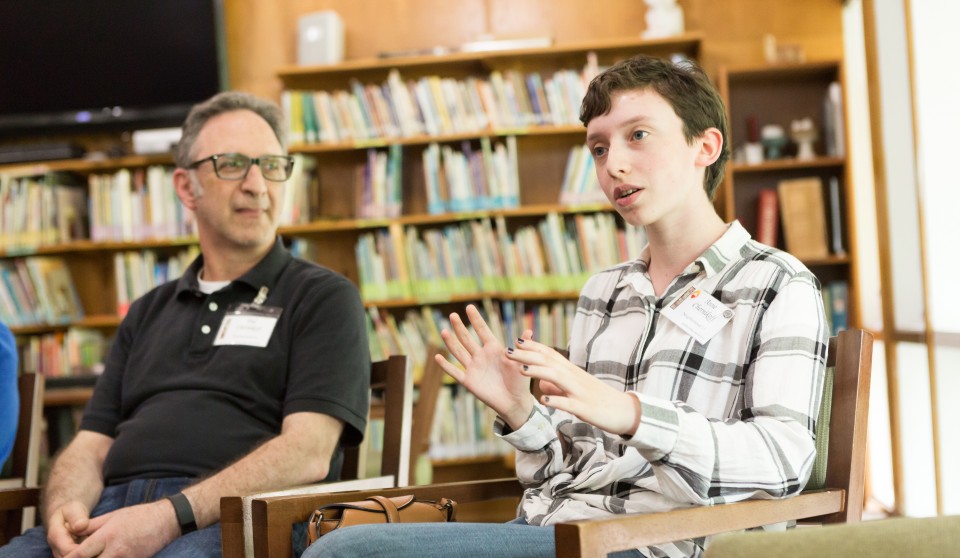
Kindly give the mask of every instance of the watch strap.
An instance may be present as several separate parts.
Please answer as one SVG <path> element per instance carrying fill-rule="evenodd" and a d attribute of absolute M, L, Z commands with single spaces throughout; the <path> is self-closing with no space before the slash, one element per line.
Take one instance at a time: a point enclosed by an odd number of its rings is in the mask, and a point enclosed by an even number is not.
<path fill-rule="evenodd" d="M 191 504 L 184 494 L 181 492 L 170 496 L 166 497 L 172 504 L 174 508 L 177 520 L 180 526 L 181 535 L 185 535 L 198 529 L 194 513 Z"/>

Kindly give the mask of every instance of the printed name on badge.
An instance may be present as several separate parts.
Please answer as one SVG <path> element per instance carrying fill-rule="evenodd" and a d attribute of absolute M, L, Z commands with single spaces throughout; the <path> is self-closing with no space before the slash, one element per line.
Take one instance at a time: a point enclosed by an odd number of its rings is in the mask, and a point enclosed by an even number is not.
<path fill-rule="evenodd" d="M 239 304 L 230 307 L 224 316 L 214 341 L 214 346 L 231 345 L 239 345 L 259 347 L 266 347 L 282 311 L 282 308 L 252 304 Z"/>
<path fill-rule="evenodd" d="M 734 312 L 708 293 L 691 286 L 679 295 L 670 305 L 663 309 L 662 313 L 675 324 L 696 339 L 699 343 L 704 344 L 712 338 L 733 317 Z"/>

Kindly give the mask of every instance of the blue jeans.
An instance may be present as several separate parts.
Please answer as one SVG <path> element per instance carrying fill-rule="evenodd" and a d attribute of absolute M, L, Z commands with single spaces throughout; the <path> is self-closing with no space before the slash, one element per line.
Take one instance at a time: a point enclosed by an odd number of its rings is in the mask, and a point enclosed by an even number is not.
<path fill-rule="evenodd" d="M 96 517 L 121 508 L 154 501 L 181 491 L 185 487 L 192 483 L 194 479 L 180 477 L 158 479 L 136 480 L 123 484 L 106 487 L 103 492 L 99 501 L 91 513 L 91 517 Z M 160 558 L 197 557 L 221 557 L 222 551 L 220 523 L 216 523 L 177 539 L 154 556 Z M 0 548 L 0 558 L 52 558 L 52 553 L 47 542 L 45 527 L 38 526 L 11 540 L 8 545 Z"/>
<path fill-rule="evenodd" d="M 426 558 L 439 557 L 500 558 L 555 558 L 554 528 L 550 527 L 529 526 L 521 517 L 509 523 L 440 523 L 361 525 L 337 530 L 324 536 L 305 550 L 303 558 Z M 634 558 L 643 556 L 638 550 L 629 550 L 609 554 L 609 558 Z"/>

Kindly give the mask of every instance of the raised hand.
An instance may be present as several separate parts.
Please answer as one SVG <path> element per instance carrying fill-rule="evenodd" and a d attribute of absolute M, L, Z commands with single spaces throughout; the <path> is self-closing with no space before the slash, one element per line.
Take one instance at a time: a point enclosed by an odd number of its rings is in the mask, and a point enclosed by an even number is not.
<path fill-rule="evenodd" d="M 540 380 L 541 401 L 544 405 L 568 412 L 582 420 L 612 434 L 633 434 L 639 424 L 640 412 L 639 401 L 632 395 L 615 389 L 572 363 L 553 349 L 532 340 L 524 340 L 506 358 L 521 366 L 521 374 Z"/>
<path fill-rule="evenodd" d="M 452 332 L 448 330 L 441 331 L 441 336 L 450 353 L 464 368 L 459 367 L 448 361 L 441 355 L 437 355 L 436 360 L 445 371 L 483 402 L 494 410 L 514 429 L 519 428 L 528 418 L 534 405 L 534 399 L 529 390 L 530 380 L 521 373 L 520 365 L 507 359 L 505 346 L 492 332 L 474 305 L 467 305 L 466 314 L 479 339 L 474 338 L 458 314 L 450 314 Z M 530 339 L 533 333 L 529 329 L 523 333 L 522 339 Z"/>

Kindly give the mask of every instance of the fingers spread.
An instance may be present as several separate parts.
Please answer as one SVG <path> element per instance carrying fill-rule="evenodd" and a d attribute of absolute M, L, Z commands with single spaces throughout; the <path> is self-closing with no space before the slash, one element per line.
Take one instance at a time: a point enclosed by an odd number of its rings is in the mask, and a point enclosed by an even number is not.
<path fill-rule="evenodd" d="M 471 324 L 476 332 L 482 343 L 500 342 L 489 327 L 477 308 L 472 304 L 467 306 L 466 312 Z"/>
<path fill-rule="evenodd" d="M 454 378 L 458 382 L 462 383 L 465 378 L 464 371 L 449 361 L 441 355 L 438 354 L 434 356 L 435 360 L 447 374 Z"/>
<path fill-rule="evenodd" d="M 451 326 L 454 334 L 459 342 L 471 356 L 482 349 L 481 348 L 458 314 L 452 313 L 450 317 Z M 468 317 L 470 308 L 468 306 Z"/>
<path fill-rule="evenodd" d="M 451 355 L 465 367 L 469 365 L 472 361 L 470 352 L 462 345 L 456 335 L 448 330 L 443 330 L 441 333 L 441 337 L 445 344 Z"/>

